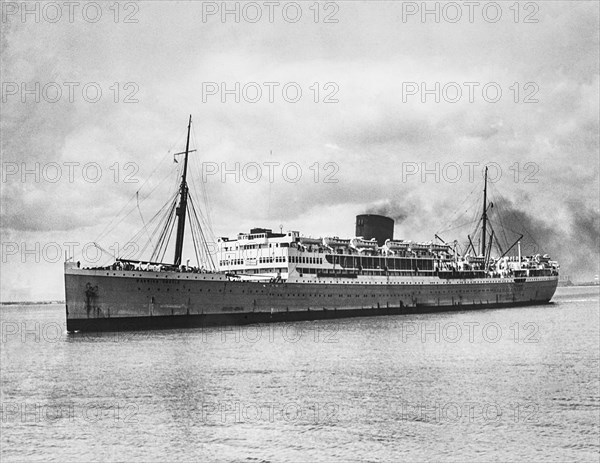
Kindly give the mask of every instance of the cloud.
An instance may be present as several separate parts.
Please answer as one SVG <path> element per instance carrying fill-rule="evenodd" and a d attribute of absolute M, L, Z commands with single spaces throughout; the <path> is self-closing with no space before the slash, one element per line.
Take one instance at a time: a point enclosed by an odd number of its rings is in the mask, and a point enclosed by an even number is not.
<path fill-rule="evenodd" d="M 499 209 L 501 217 L 495 222 L 499 225 L 503 226 L 512 240 L 518 238 L 517 232 L 524 234 L 522 241 L 523 254 L 550 254 L 553 258 L 558 260 L 564 271 L 579 278 L 583 275 L 592 275 L 598 272 L 598 261 L 600 233 L 600 214 L 597 208 L 589 206 L 580 200 L 569 201 L 565 215 L 569 218 L 565 226 L 558 220 L 551 221 L 541 217 L 537 217 L 526 210 L 524 206 L 519 207 L 509 200 L 501 197 L 495 201 L 495 208 Z M 562 213 L 557 211 L 556 218 Z"/>

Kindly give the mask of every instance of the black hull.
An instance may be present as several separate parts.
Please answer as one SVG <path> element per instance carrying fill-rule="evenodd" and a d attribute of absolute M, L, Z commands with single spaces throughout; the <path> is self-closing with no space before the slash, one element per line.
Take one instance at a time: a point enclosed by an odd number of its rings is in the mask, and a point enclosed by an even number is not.
<path fill-rule="evenodd" d="M 338 309 L 295 311 L 270 313 L 266 312 L 247 312 L 220 314 L 206 314 L 130 317 L 82 319 L 67 319 L 67 331 L 72 332 L 76 331 L 95 332 L 198 328 L 211 327 L 274 323 L 359 317 L 384 316 L 457 311 L 456 312 L 550 304 L 549 302 L 532 301 L 528 302 L 500 303 L 441 306 L 394 307 L 359 309 Z"/>

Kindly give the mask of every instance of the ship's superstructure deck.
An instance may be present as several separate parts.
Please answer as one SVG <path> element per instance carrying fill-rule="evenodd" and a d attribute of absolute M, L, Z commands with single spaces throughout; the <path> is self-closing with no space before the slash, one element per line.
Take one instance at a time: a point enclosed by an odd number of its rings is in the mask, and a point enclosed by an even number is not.
<path fill-rule="evenodd" d="M 550 276 L 558 274 L 558 264 L 545 256 L 535 255 L 531 256 L 498 258 L 478 256 L 460 256 L 450 245 L 443 243 L 424 243 L 387 239 L 382 247 L 374 240 L 366 240 L 361 237 L 343 239 L 336 237 L 314 238 L 301 236 L 298 232 L 274 233 L 268 229 L 253 229 L 248 234 L 240 233 L 236 239 L 222 238 L 218 239 L 218 262 L 220 271 L 243 278 L 277 278 L 285 280 L 300 278 L 315 280 L 333 278 L 346 280 L 350 283 L 355 279 L 366 276 L 379 276 L 391 281 L 399 277 L 435 276 L 446 279 L 472 279 Z"/>

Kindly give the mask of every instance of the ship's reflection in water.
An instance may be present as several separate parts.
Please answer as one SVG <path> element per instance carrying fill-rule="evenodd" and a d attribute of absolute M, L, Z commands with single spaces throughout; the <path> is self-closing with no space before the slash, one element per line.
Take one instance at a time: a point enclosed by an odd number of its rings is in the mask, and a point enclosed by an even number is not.
<path fill-rule="evenodd" d="M 427 461 L 592 460 L 598 457 L 598 288 L 560 288 L 549 306 L 467 312 L 183 330 L 66 334 L 63 306 L 3 306 L 1 314 L 2 422 L 1 461 L 199 461 L 255 460 L 260 461 Z"/>

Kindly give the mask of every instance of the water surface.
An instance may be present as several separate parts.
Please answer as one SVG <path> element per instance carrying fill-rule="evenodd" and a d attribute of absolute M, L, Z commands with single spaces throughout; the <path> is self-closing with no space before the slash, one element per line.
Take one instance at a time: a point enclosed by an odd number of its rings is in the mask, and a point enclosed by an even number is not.
<path fill-rule="evenodd" d="M 65 334 L 64 305 L 0 307 L 2 431 L 0 440 L 2 461 L 142 461 L 449 461 L 598 461 L 600 412 L 599 385 L 599 302 L 598 287 L 559 288 L 552 305 L 480 311 L 307 322 L 244 327 L 92 334 Z"/>

